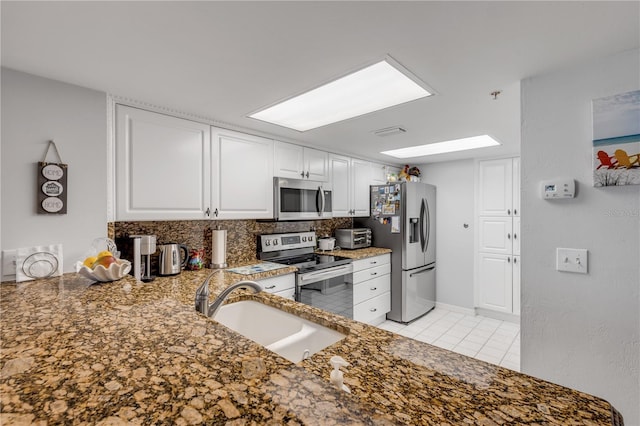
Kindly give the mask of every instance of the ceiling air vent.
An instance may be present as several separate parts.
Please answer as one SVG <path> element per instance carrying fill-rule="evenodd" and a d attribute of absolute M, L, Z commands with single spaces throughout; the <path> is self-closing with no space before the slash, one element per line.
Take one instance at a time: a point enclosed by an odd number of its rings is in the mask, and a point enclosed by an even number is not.
<path fill-rule="evenodd" d="M 377 136 L 383 137 L 395 135 L 405 133 L 406 131 L 407 130 L 403 128 L 398 126 L 393 126 L 395 127 L 389 127 L 373 131 L 373 133 Z"/>

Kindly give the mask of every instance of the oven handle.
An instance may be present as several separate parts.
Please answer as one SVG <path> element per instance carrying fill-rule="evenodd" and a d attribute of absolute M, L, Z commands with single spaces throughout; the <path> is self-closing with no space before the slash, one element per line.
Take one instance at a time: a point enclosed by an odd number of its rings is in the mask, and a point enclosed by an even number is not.
<path fill-rule="evenodd" d="M 306 273 L 298 275 L 299 282 L 302 286 L 302 284 L 308 284 L 331 278 L 332 278 L 353 273 L 353 266 L 354 265 L 350 264 L 342 266 L 334 267 L 319 271 Z"/>

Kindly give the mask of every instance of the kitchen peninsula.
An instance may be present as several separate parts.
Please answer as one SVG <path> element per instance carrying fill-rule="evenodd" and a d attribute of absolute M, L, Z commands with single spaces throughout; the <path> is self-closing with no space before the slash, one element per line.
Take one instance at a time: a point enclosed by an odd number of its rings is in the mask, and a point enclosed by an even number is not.
<path fill-rule="evenodd" d="M 253 295 L 239 290 L 232 299 L 251 299 L 283 309 L 347 334 L 344 339 L 296 365 L 194 311 L 194 291 L 212 271 L 201 270 L 141 283 L 129 276 L 115 282 L 96 284 L 76 274 L 17 284 L 0 284 L 0 302 L 2 317 L 0 369 L 1 424 L 90 424 L 107 425 L 130 424 L 323 424 L 483 424 L 561 424 L 622 425 L 618 412 L 602 399 L 442 349 L 266 293 Z M 244 277 L 225 271 L 216 272 L 211 282 L 212 299 L 225 287 L 242 278 L 259 279 L 293 271 L 288 268 Z M 340 355 L 351 364 L 345 370 L 345 381 L 352 394 L 339 391 L 329 384 L 330 356 Z"/>

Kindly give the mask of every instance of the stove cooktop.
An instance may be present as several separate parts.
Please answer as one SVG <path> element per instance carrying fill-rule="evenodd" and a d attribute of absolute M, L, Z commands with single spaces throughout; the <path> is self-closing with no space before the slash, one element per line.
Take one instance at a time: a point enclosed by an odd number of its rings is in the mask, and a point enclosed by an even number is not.
<path fill-rule="evenodd" d="M 277 259 L 270 259 L 271 262 L 283 264 L 296 267 L 302 271 L 318 270 L 342 265 L 347 264 L 352 262 L 352 259 L 340 256 L 315 253 L 310 253 L 301 255 L 289 257 L 284 257 Z"/>

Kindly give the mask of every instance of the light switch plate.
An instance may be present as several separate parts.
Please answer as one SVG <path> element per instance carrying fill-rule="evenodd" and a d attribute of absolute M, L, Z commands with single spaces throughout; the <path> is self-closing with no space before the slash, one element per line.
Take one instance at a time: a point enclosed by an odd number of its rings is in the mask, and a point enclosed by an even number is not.
<path fill-rule="evenodd" d="M 556 263 L 556 270 L 561 271 L 586 274 L 588 271 L 588 249 L 557 248 Z"/>

